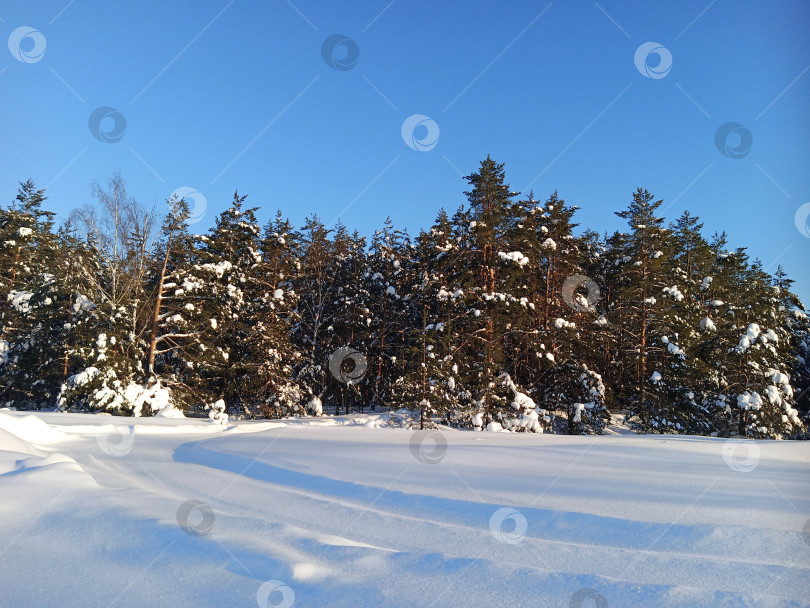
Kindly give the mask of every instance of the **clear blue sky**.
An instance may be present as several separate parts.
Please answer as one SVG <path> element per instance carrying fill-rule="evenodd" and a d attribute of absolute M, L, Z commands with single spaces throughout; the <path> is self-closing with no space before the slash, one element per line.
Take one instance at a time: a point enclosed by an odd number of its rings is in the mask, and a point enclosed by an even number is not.
<path fill-rule="evenodd" d="M 810 303 L 810 240 L 795 227 L 795 212 L 810 199 L 810 4 L 805 0 L 735 2 L 731 0 L 666 2 L 575 1 L 501 2 L 215 0 L 112 2 L 108 0 L 20 0 L 0 6 L 0 30 L 13 49 L 0 48 L 0 198 L 5 205 L 13 199 L 18 181 L 30 178 L 48 190 L 50 208 L 62 216 L 90 200 L 90 185 L 120 171 L 139 201 L 160 206 L 175 189 L 188 186 L 204 194 L 208 207 L 197 228 L 207 229 L 238 187 L 266 222 L 279 208 L 298 225 L 313 211 L 328 223 L 340 214 L 346 225 L 368 235 L 388 217 L 414 234 L 432 222 L 440 206 L 453 210 L 464 201 L 461 174 L 470 173 L 487 154 L 505 164 L 512 189 L 544 198 L 556 189 L 569 202 L 580 206 L 579 223 L 603 232 L 622 226 L 612 212 L 623 209 L 638 185 L 664 199 L 668 220 L 687 209 L 703 218 L 707 233 L 726 229 L 731 246 L 745 245 L 772 272 L 778 260 L 797 282 L 796 291 Z M 87 126 L 91 115 L 100 105 L 116 109 L 127 120 L 123 137 L 113 144 L 97 140 Z M 726 122 L 738 122 L 754 141 L 742 159 L 725 157 L 715 145 L 715 131 Z M 351 69 L 333 69 L 322 57 L 322 44 L 333 34 L 343 34 L 355 42 L 360 54 Z M 437 124 L 440 137 L 432 149 L 424 123 L 414 133 L 429 151 L 409 148 L 400 133 L 404 121 L 418 113 Z M 656 78 L 645 77 L 633 62 L 637 48 L 655 41 L 672 55 L 671 70 L 661 75 L 655 53 L 642 62 Z M 331 55 L 339 62 L 353 59 L 343 44 Z M 732 151 L 742 143 L 739 128 L 726 141 Z M 115 123 L 109 116 L 99 128 L 109 133 Z"/>

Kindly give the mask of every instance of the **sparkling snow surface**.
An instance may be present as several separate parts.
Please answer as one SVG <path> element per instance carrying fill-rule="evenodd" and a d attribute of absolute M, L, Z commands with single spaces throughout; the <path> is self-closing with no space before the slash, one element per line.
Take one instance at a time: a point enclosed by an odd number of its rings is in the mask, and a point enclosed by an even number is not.
<path fill-rule="evenodd" d="M 219 424 L 200 419 L 119 417 L 50 413 L 28 414 L 0 410 L 0 606 L 73 606 L 298 606 L 621 607 L 808 606 L 810 587 L 810 445 L 806 442 L 758 442 L 671 436 L 634 436 L 612 427 L 608 436 L 588 437 L 460 431 L 420 432 L 378 427 L 385 419 L 375 415 Z"/>

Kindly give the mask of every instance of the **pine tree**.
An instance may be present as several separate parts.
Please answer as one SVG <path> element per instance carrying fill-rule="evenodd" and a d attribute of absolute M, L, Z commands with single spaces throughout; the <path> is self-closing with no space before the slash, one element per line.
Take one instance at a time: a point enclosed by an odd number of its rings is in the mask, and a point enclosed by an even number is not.
<path fill-rule="evenodd" d="M 519 249 L 527 253 L 528 263 L 514 274 L 520 277 L 522 298 L 514 317 L 527 320 L 522 324 L 524 335 L 522 340 L 516 342 L 516 371 L 526 387 L 535 390 L 545 408 L 564 412 L 568 433 L 600 432 L 607 417 L 604 401 L 604 387 L 598 373 L 587 368 L 587 350 L 580 347 L 597 320 L 596 301 L 591 302 L 574 287 L 591 286 L 583 272 L 580 242 L 572 233 L 576 225 L 572 220 L 578 207 L 568 205 L 555 192 L 542 206 L 531 196 L 523 204 L 525 211 L 510 240 L 519 245 Z M 592 297 L 599 295 L 597 286 Z"/>
<path fill-rule="evenodd" d="M 43 210 L 44 192 L 29 181 L 21 182 L 16 199 L 8 209 L 0 209 L 0 327 L 0 388 L 3 402 L 10 407 L 37 408 L 50 404 L 52 396 L 46 388 L 49 384 L 48 369 L 55 355 L 48 321 L 60 303 L 54 300 L 56 287 L 55 266 L 59 260 L 57 253 L 57 238 L 53 231 L 53 213 Z"/>
<path fill-rule="evenodd" d="M 761 438 L 791 435 L 803 431 L 803 426 L 793 405 L 794 390 L 790 382 L 789 371 L 794 364 L 794 357 L 789 356 L 787 349 L 790 340 L 787 328 L 787 311 L 783 304 L 781 287 L 772 283 L 772 278 L 763 271 L 759 262 L 745 266 L 739 281 L 745 288 L 745 299 L 736 304 L 737 313 L 735 327 L 740 340 L 730 352 L 736 371 L 731 397 L 736 397 L 736 409 L 739 415 L 738 434 Z"/>
<path fill-rule="evenodd" d="M 148 345 L 145 369 L 146 382 L 150 383 L 156 376 L 155 363 L 156 357 L 177 347 L 177 340 L 186 337 L 185 332 L 180 335 L 163 331 L 161 325 L 168 319 L 179 313 L 171 307 L 172 296 L 168 290 L 178 285 L 167 280 L 177 270 L 179 258 L 184 254 L 187 259 L 190 240 L 187 230 L 187 220 L 189 216 L 189 208 L 185 200 L 174 197 L 167 202 L 169 211 L 164 220 L 152 260 L 154 264 L 152 275 L 154 283 L 148 330 Z"/>
<path fill-rule="evenodd" d="M 643 431 L 765 438 L 806 438 L 810 412 L 810 322 L 781 267 L 772 276 L 742 248 L 729 251 L 724 233 L 706 240 L 699 219 L 685 212 L 667 229 L 656 214 L 662 203 L 640 188 L 627 209 L 617 214 L 629 223 L 629 233 L 574 235 L 576 210 L 555 192 L 543 203 L 510 191 L 503 166 L 488 158 L 467 179 L 467 202 L 451 217 L 441 210 L 432 227 L 413 240 L 387 220 L 366 249 L 366 238 L 338 223 L 332 230 L 310 216 L 300 233 L 279 213 L 262 229 L 239 193 L 206 235 L 188 234 L 186 201 L 174 199 L 154 240 L 151 215 L 128 194 L 120 175 L 94 190 L 96 205 L 79 210 L 56 232 L 52 213 L 43 210 L 44 192 L 29 181 L 22 183 L 15 202 L 0 211 L 0 402 L 8 406 L 149 415 L 173 401 L 192 415 L 210 409 L 212 418 L 267 417 L 323 413 L 325 401 L 336 414 L 371 407 L 408 410 L 389 413 L 392 424 L 430 428 L 439 423 L 477 429 L 600 433 L 609 419 L 608 408 L 629 408 L 631 420 Z M 351 349 L 366 361 L 352 382 L 333 362 Z"/>
<path fill-rule="evenodd" d="M 662 326 L 668 334 L 660 338 L 666 349 L 661 366 L 662 379 L 654 384 L 661 399 L 658 414 L 660 421 L 667 420 L 666 432 L 692 433 L 709 433 L 713 427 L 711 407 L 707 405 L 700 387 L 702 377 L 706 370 L 698 356 L 704 335 L 700 328 L 705 306 L 703 279 L 707 274 L 711 258 L 711 251 L 700 231 L 702 227 L 697 218 L 686 212 L 670 227 L 670 248 L 668 252 L 668 268 L 667 285 L 661 290 L 659 312 Z"/>
<path fill-rule="evenodd" d="M 405 266 L 404 277 L 400 284 L 405 286 L 402 339 L 404 346 L 400 351 L 401 370 L 391 388 L 392 400 L 399 407 L 418 411 L 418 425 L 420 429 L 433 427 L 435 417 L 442 417 L 445 423 L 466 426 L 471 424 L 471 415 L 461 411 L 460 404 L 464 392 L 453 357 L 454 347 L 459 341 L 455 329 L 463 312 L 456 305 L 458 298 L 453 298 L 447 290 L 449 266 L 448 261 L 454 259 L 457 251 L 452 235 L 452 227 L 446 213 L 442 210 L 430 231 L 422 231 L 416 240 L 409 263 Z"/>
<path fill-rule="evenodd" d="M 325 397 L 327 388 L 328 360 L 334 350 L 329 334 L 329 327 L 333 329 L 334 303 L 337 298 L 337 285 L 334 280 L 335 264 L 330 233 L 316 215 L 307 219 L 300 236 L 299 252 L 297 258 L 300 266 L 294 280 L 294 288 L 299 297 L 296 312 L 296 322 L 293 328 L 293 341 L 301 355 L 294 367 L 294 377 L 301 391 L 303 400 L 319 407 Z"/>
<path fill-rule="evenodd" d="M 795 392 L 792 405 L 797 409 L 805 430 L 798 430 L 794 436 L 808 438 L 807 430 L 810 425 L 810 323 L 803 303 L 791 290 L 792 280 L 787 277 L 780 265 L 774 275 L 774 286 L 780 302 L 778 306 L 779 319 L 782 323 L 785 337 L 780 345 L 791 387 Z"/>
<path fill-rule="evenodd" d="M 268 294 L 261 276 L 263 263 L 260 240 L 261 231 L 255 219 L 255 209 L 242 209 L 246 196 L 241 196 L 236 192 L 230 207 L 220 214 L 209 234 L 200 237 L 194 266 L 191 292 L 196 300 L 194 314 L 202 320 L 194 325 L 201 330 L 192 347 L 196 352 L 193 362 L 194 374 L 189 373 L 186 381 L 193 391 L 212 400 L 206 404 L 223 399 L 232 415 L 254 417 L 264 413 L 263 406 L 273 402 L 271 372 L 265 365 L 267 357 L 271 355 L 266 321 L 263 317 L 276 294 Z"/>
<path fill-rule="evenodd" d="M 747 266 L 747 256 L 742 248 L 732 252 L 726 250 L 726 238 L 724 234 L 716 234 L 710 243 L 710 261 L 700 286 L 700 300 L 703 316 L 699 322 L 700 340 L 695 347 L 695 358 L 699 363 L 694 384 L 709 415 L 714 432 L 724 437 L 737 432 L 737 426 L 732 418 L 736 405 L 735 395 L 745 382 L 740 375 L 740 363 L 733 355 L 739 340 L 738 325 L 740 308 L 738 303 L 744 301 L 745 294 L 741 280 Z"/>
<path fill-rule="evenodd" d="M 663 228 L 663 218 L 655 215 L 663 200 L 656 200 L 648 191 L 638 188 L 628 209 L 616 214 L 628 222 L 631 232 L 623 239 L 620 256 L 622 270 L 617 279 L 617 295 L 624 303 L 620 320 L 629 340 L 623 344 L 624 352 L 619 354 L 634 361 L 632 384 L 623 388 L 619 395 L 623 402 L 631 407 L 631 416 L 638 417 L 642 429 L 663 432 L 679 431 L 684 425 L 669 404 L 669 391 L 673 377 L 668 368 L 684 354 L 677 344 L 678 336 L 667 326 L 662 299 L 673 284 L 668 273 L 672 244 L 667 230 Z"/>
<path fill-rule="evenodd" d="M 335 228 L 331 248 L 329 280 L 334 282 L 334 299 L 327 302 L 326 315 L 330 320 L 324 335 L 326 350 L 322 361 L 326 367 L 336 356 L 341 361 L 340 366 L 345 372 L 351 372 L 359 362 L 353 357 L 340 359 L 340 349 L 348 348 L 358 352 L 363 361 L 362 366 L 356 369 L 358 374 L 336 375 L 332 366 L 326 378 L 326 400 L 336 405 L 336 413 L 341 405 L 347 415 L 353 407 L 361 408 L 373 398 L 374 380 L 368 377 L 375 372 L 369 369 L 369 364 L 375 362 L 371 351 L 375 339 L 369 330 L 369 321 L 373 316 L 371 309 L 371 297 L 364 279 L 368 266 L 366 250 L 366 240 L 356 232 L 350 233 L 340 221 Z M 351 375 L 352 382 L 344 381 Z"/>
<path fill-rule="evenodd" d="M 301 356 L 292 341 L 291 330 L 298 319 L 296 311 L 298 296 L 294 288 L 294 277 L 299 265 L 296 255 L 298 244 L 298 236 L 288 220 L 284 219 L 279 210 L 275 219 L 266 225 L 260 245 L 261 261 L 255 268 L 250 286 L 251 302 L 247 316 L 255 323 L 253 356 L 259 363 L 257 375 L 257 395 L 261 398 L 264 417 L 276 417 L 297 413 L 303 413 L 300 390 L 293 380 L 293 367 Z"/>
<path fill-rule="evenodd" d="M 510 387 L 500 380 L 510 365 L 505 347 L 517 330 L 512 324 L 514 305 L 519 306 L 520 297 L 511 292 L 519 283 L 515 270 L 529 262 L 524 253 L 510 248 L 509 237 L 520 215 L 520 207 L 512 200 L 514 195 L 505 181 L 504 168 L 489 157 L 480 164 L 479 171 L 464 177 L 472 188 L 466 193 L 470 210 L 456 213 L 453 224 L 460 247 L 455 262 L 453 299 L 459 298 L 466 311 L 459 328 L 463 341 L 457 346 L 456 363 L 465 388 L 470 392 L 471 399 L 484 427 L 493 428 L 504 425 L 519 425 L 519 420 L 512 415 Z"/>
<path fill-rule="evenodd" d="M 369 310 L 365 331 L 369 335 L 367 355 L 370 365 L 371 403 L 385 406 L 390 400 L 392 378 L 401 373 L 405 326 L 408 307 L 403 294 L 406 286 L 403 280 L 406 274 L 403 264 L 409 264 L 410 244 L 406 234 L 395 229 L 388 217 L 382 230 L 376 232 L 373 238 L 364 276 Z"/>

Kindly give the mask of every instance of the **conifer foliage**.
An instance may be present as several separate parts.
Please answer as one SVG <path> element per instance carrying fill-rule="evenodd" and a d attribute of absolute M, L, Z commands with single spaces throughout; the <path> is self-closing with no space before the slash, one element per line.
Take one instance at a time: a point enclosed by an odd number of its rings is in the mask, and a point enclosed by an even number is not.
<path fill-rule="evenodd" d="M 810 415 L 810 321 L 781 267 L 772 276 L 742 248 L 730 251 L 724 233 L 707 238 L 698 218 L 686 212 L 668 226 L 659 214 L 663 202 L 639 187 L 619 215 L 628 229 L 608 234 L 577 230 L 577 209 L 554 192 L 543 202 L 510 190 L 503 165 L 487 157 L 466 180 L 466 201 L 451 215 L 441 209 L 432 225 L 413 238 L 388 220 L 370 239 L 312 216 L 298 230 L 279 212 L 262 227 L 258 212 L 238 192 L 204 235 L 189 232 L 189 207 L 184 199 L 167 200 L 164 213 L 149 212 L 130 195 L 120 175 L 94 189 L 95 201 L 56 227 L 53 213 L 45 210 L 46 193 L 29 180 L 20 184 L 17 198 L 0 211 L 0 401 L 6 408 L 109 412 L 136 416 L 181 410 L 187 414 L 262 418 L 371 410 L 397 411 L 396 419 L 424 429 L 441 424 L 480 430 L 522 432 L 601 433 L 615 414 L 645 432 L 776 438 L 806 437 Z M 336 353 L 350 353 L 359 366 L 351 381 L 334 372 Z"/>

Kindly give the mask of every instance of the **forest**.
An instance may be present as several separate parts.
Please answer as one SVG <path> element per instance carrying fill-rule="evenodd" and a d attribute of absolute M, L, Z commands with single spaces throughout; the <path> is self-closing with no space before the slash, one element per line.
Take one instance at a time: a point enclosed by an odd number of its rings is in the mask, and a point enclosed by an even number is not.
<path fill-rule="evenodd" d="M 782 268 L 770 274 L 742 248 L 730 249 L 723 232 L 707 237 L 699 218 L 686 212 L 670 223 L 656 214 L 663 203 L 641 187 L 631 194 L 627 208 L 616 213 L 628 226 L 610 235 L 577 227 L 576 210 L 555 192 L 542 202 L 511 191 L 502 165 L 487 157 L 467 180 L 466 202 L 452 214 L 440 209 L 431 227 L 413 236 L 387 222 L 368 239 L 343 225 L 327 226 L 314 214 L 298 229 L 280 213 L 262 227 L 246 196 L 237 194 L 204 235 L 190 232 L 188 201 L 172 198 L 163 212 L 149 210 L 128 193 L 120 175 L 94 188 L 93 203 L 76 210 L 60 226 L 46 206 L 46 193 L 30 181 L 21 182 L 16 199 L 0 210 L 0 404 L 17 410 L 50 409 L 147 417 L 171 406 L 190 416 L 222 412 L 244 420 L 375 410 L 400 412 L 394 420 L 418 429 L 446 425 L 462 428 L 599 435 L 615 412 L 640 432 L 764 438 L 807 438 L 810 403 L 810 323 Z"/>

